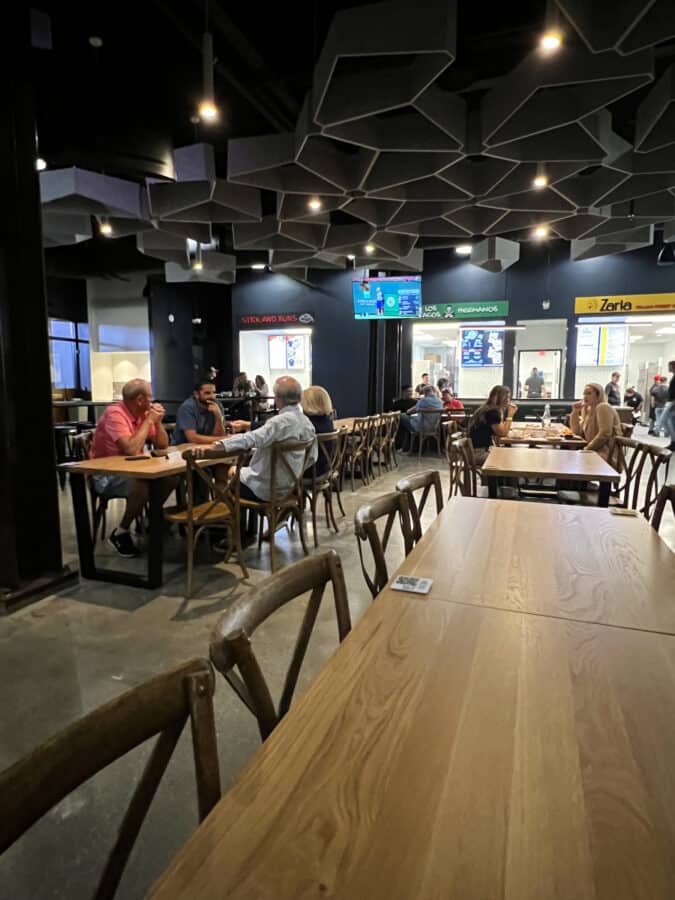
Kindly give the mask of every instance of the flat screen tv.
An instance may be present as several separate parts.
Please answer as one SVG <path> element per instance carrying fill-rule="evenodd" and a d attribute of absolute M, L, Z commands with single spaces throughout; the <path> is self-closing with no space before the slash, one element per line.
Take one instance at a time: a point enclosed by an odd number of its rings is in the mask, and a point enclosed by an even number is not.
<path fill-rule="evenodd" d="M 503 365 L 503 353 L 504 331 L 497 328 L 462 329 L 461 346 L 461 367 L 499 367 Z"/>
<path fill-rule="evenodd" d="M 421 318 L 422 296 L 422 282 L 420 274 L 408 276 L 361 278 L 352 281 L 354 313 L 356 319 Z"/>

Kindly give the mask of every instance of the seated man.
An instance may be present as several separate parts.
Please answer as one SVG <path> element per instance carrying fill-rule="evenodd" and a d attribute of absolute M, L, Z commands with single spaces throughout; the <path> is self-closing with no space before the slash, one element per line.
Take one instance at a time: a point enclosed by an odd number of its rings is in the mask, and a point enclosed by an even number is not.
<path fill-rule="evenodd" d="M 402 387 L 401 396 L 393 401 L 390 407 L 390 411 L 408 412 L 415 404 L 415 399 L 413 389 L 411 385 L 403 385 Z"/>
<path fill-rule="evenodd" d="M 195 383 L 193 395 L 182 403 L 178 410 L 176 418 L 176 426 L 172 436 L 171 444 L 176 445 L 187 443 L 198 444 L 196 443 L 213 444 L 213 437 L 221 437 L 225 435 L 225 431 L 223 419 L 224 413 L 222 407 L 216 398 L 216 387 L 207 376 Z"/>
<path fill-rule="evenodd" d="M 235 430 L 246 431 L 216 443 L 207 449 L 221 451 L 224 457 L 235 451 L 254 449 L 249 466 L 242 467 L 240 474 L 240 495 L 242 499 L 265 502 L 271 499 L 271 467 L 272 445 L 279 442 L 303 442 L 314 439 L 307 461 L 307 467 L 316 462 L 318 454 L 315 430 L 311 422 L 304 414 L 301 406 L 302 388 L 297 380 L 286 375 L 276 380 L 273 388 L 276 406 L 279 413 L 251 432 L 249 422 L 237 421 L 232 423 Z M 284 466 L 279 466 L 276 475 L 277 494 L 283 496 L 292 485 L 290 475 Z M 300 475 L 304 460 L 304 451 L 295 451 L 286 458 L 296 475 Z M 195 447 L 194 455 L 198 458 L 204 455 L 207 446 Z"/>
<path fill-rule="evenodd" d="M 430 431 L 437 426 L 440 419 L 440 413 L 443 408 L 443 404 L 440 398 L 436 395 L 434 387 L 430 385 L 425 385 L 422 392 L 422 396 L 410 412 L 412 413 L 433 412 L 437 412 L 439 415 L 417 415 L 401 414 L 401 427 L 406 431 L 411 434 L 411 440 L 413 435 L 424 429 L 425 432 Z"/>
<path fill-rule="evenodd" d="M 146 442 L 151 441 L 157 449 L 166 449 L 170 441 L 162 423 L 165 411 L 162 405 L 152 401 L 152 390 L 149 383 L 141 379 L 133 379 L 125 384 L 122 391 L 122 401 L 109 405 L 98 421 L 93 440 L 90 455 L 92 459 L 117 455 L 136 456 L 144 452 Z M 138 556 L 138 551 L 129 532 L 130 525 L 143 511 L 149 495 L 148 481 L 114 475 L 94 474 L 92 480 L 96 493 L 105 498 L 126 497 L 126 510 L 118 526 L 107 539 L 120 556 L 127 558 Z M 162 479 L 166 498 L 175 485 L 175 478 Z"/>
<path fill-rule="evenodd" d="M 462 411 L 464 410 L 464 406 L 461 400 L 456 397 L 452 388 L 448 387 L 442 391 L 443 408 L 446 410 L 457 410 Z"/>

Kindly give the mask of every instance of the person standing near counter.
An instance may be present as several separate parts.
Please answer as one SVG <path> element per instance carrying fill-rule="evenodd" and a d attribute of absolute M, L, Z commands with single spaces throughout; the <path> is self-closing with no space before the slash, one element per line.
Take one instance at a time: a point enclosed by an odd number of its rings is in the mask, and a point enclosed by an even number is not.
<path fill-rule="evenodd" d="M 611 406 L 621 406 L 621 394 L 619 386 L 620 373 L 616 371 L 612 373 L 610 382 L 606 385 L 604 393 L 607 399 L 607 403 Z"/>
<path fill-rule="evenodd" d="M 670 439 L 669 449 L 675 452 L 675 360 L 671 360 L 668 365 L 671 378 L 668 390 L 668 403 L 665 408 L 662 415 L 661 422 L 666 432 L 666 434 Z"/>

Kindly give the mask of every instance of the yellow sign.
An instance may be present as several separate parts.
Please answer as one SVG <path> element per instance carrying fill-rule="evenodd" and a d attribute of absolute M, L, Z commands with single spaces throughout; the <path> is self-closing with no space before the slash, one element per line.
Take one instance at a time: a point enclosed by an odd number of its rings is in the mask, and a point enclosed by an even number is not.
<path fill-rule="evenodd" d="M 603 314 L 647 313 L 658 312 L 675 311 L 675 293 L 653 293 L 651 294 L 575 297 L 575 313 L 588 315 Z"/>

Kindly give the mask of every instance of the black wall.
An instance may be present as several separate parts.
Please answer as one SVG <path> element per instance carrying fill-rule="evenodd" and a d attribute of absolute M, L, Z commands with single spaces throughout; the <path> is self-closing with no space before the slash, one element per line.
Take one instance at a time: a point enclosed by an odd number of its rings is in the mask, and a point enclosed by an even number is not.
<path fill-rule="evenodd" d="M 234 325 L 234 348 L 238 367 L 239 317 L 243 315 L 286 312 L 291 313 L 311 312 L 315 318 L 312 342 L 312 381 L 327 388 L 340 417 L 367 413 L 368 409 L 370 322 L 354 320 L 351 289 L 352 271 L 326 273 L 315 270 L 311 273 L 313 288 L 280 274 L 256 273 L 244 274 L 232 290 L 232 309 Z"/>
<path fill-rule="evenodd" d="M 49 317 L 64 319 L 70 321 L 87 323 L 87 317 L 86 280 L 78 278 L 47 277 L 46 285 L 48 313 Z"/>

